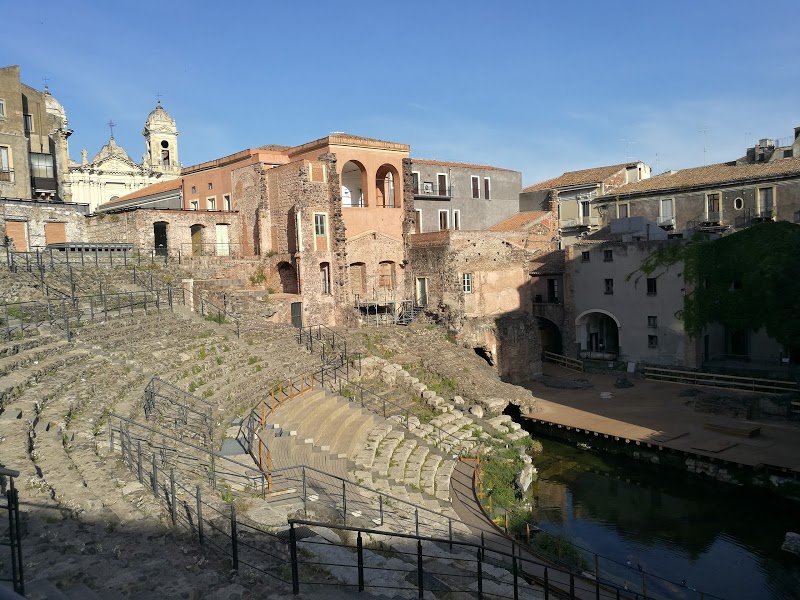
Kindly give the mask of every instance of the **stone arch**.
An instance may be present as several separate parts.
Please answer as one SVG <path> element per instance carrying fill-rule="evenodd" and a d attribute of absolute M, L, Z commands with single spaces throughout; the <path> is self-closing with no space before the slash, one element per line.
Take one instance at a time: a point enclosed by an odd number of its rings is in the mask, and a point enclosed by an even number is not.
<path fill-rule="evenodd" d="M 281 293 L 298 294 L 298 282 L 296 270 L 289 262 L 283 261 L 277 265 L 278 273 L 281 285 Z"/>
<path fill-rule="evenodd" d="M 396 168 L 390 164 L 382 164 L 376 173 L 376 188 L 375 205 L 380 207 L 397 208 L 401 207 L 402 184 L 402 180 Z"/>
<path fill-rule="evenodd" d="M 169 223 L 165 221 L 157 221 L 153 223 L 153 238 L 154 242 L 153 245 L 156 255 L 161 256 L 166 256 L 168 251 L 168 239 Z"/>
<path fill-rule="evenodd" d="M 193 224 L 190 228 L 192 256 L 201 256 L 203 253 L 203 239 L 205 226 L 201 224 Z"/>
<path fill-rule="evenodd" d="M 384 261 L 380 261 L 378 265 L 378 289 L 394 290 L 396 287 L 396 264 L 394 261 L 386 260 Z"/>
<path fill-rule="evenodd" d="M 367 190 L 367 172 L 364 166 L 361 162 L 354 160 L 349 160 L 342 167 L 340 178 L 342 189 L 342 207 L 363 207 L 368 205 Z"/>
<path fill-rule="evenodd" d="M 538 321 L 541 346 L 542 352 L 551 352 L 557 354 L 563 354 L 563 342 L 560 329 L 556 323 L 544 317 L 537 317 Z"/>
<path fill-rule="evenodd" d="M 620 324 L 618 319 L 610 312 L 600 309 L 586 310 L 576 318 L 576 340 L 578 344 L 580 358 L 594 358 L 604 360 L 616 359 L 620 354 L 621 341 Z"/>

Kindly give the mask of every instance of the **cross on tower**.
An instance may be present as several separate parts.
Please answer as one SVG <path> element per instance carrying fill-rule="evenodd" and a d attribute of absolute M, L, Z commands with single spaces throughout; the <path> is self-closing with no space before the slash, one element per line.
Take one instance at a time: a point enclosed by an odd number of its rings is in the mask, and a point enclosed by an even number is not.
<path fill-rule="evenodd" d="M 108 121 L 107 126 L 109 126 L 111 133 L 111 137 L 113 140 L 113 129 L 116 125 L 117 124 L 112 121 L 114 120 L 109 120 L 109 123 Z"/>
<path fill-rule="evenodd" d="M 158 104 L 160 104 L 160 100 L 162 96 L 160 93 L 155 94 L 157 95 L 157 100 Z"/>
<path fill-rule="evenodd" d="M 46 91 L 48 88 L 48 83 L 50 79 L 50 78 L 46 77 L 42 77 L 42 79 L 44 82 L 44 87 Z"/>

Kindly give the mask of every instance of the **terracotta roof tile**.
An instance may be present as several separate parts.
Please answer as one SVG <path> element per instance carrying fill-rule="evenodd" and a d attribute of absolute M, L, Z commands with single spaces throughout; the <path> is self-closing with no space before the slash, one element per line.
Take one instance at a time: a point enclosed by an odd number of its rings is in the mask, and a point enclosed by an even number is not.
<path fill-rule="evenodd" d="M 501 171 L 508 172 L 519 172 L 514 170 L 486 165 L 482 165 L 456 162 L 411 158 L 413 164 L 422 164 L 436 166 L 444 166 L 464 168 Z"/>
<path fill-rule="evenodd" d="M 539 222 L 545 217 L 551 213 L 544 211 L 525 211 L 517 214 L 489 228 L 489 231 L 512 231 L 526 228 Z"/>
<path fill-rule="evenodd" d="M 617 188 L 607 196 L 631 195 L 656 191 L 708 186 L 743 181 L 762 179 L 768 179 L 772 177 L 796 174 L 800 175 L 800 158 L 788 158 L 772 162 L 751 164 L 740 164 L 724 163 L 669 172 L 636 182 L 629 183 Z"/>
<path fill-rule="evenodd" d="M 565 252 L 562 250 L 556 250 L 542 255 L 538 255 L 530 261 L 531 274 L 548 274 L 563 273 L 565 269 Z"/>
<path fill-rule="evenodd" d="M 631 162 L 582 170 L 567 172 L 558 177 L 547 180 L 523 189 L 523 192 L 529 192 L 533 191 L 555 189 L 593 183 L 599 183 L 623 169 L 630 166 L 636 166 L 639 162 Z"/>
<path fill-rule="evenodd" d="M 103 206 L 106 206 L 153 195 L 182 188 L 183 179 L 181 178 L 174 179 L 160 182 L 135 191 L 127 195 L 103 204 Z"/>

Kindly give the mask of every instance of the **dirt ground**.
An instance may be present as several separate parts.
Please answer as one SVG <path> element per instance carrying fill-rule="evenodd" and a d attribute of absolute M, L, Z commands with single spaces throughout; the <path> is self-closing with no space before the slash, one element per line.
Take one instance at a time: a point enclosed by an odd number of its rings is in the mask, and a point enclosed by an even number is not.
<path fill-rule="evenodd" d="M 550 364 L 544 364 L 544 376 L 566 380 L 586 379 L 593 385 L 586 389 L 561 389 L 533 381 L 524 387 L 531 390 L 541 411 L 529 415 L 530 418 L 627 440 L 685 451 L 752 466 L 761 464 L 784 468 L 800 474 L 800 422 L 774 419 L 746 420 L 698 412 L 693 409 L 691 396 L 681 396 L 690 386 L 646 380 L 633 375 L 627 376 L 633 387 L 618 388 L 613 384 L 621 374 L 602 374 L 580 373 Z M 728 427 L 738 430 L 760 427 L 758 434 L 751 437 L 709 430 L 708 426 Z M 694 388 L 714 392 L 713 388 Z M 726 390 L 725 394 L 736 395 Z"/>

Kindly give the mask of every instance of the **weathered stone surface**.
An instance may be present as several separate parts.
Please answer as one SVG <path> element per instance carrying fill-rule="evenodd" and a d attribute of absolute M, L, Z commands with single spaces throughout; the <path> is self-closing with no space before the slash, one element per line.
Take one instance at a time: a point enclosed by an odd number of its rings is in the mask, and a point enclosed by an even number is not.
<path fill-rule="evenodd" d="M 532 482 L 536 480 L 538 471 L 532 464 L 526 464 L 518 474 L 515 480 L 517 487 L 523 494 L 527 492 Z"/>
<path fill-rule="evenodd" d="M 461 406 L 465 405 L 465 401 L 461 396 L 457 395 L 453 397 L 453 404 L 457 406 Z"/>
<path fill-rule="evenodd" d="M 482 406 L 478 404 L 472 406 L 469 410 L 469 412 L 473 415 L 478 418 L 483 418 L 484 414 L 484 410 Z"/>
<path fill-rule="evenodd" d="M 800 555 L 800 534 L 792 532 L 787 532 L 785 535 L 785 539 L 781 547 L 782 550 L 795 554 Z"/>

